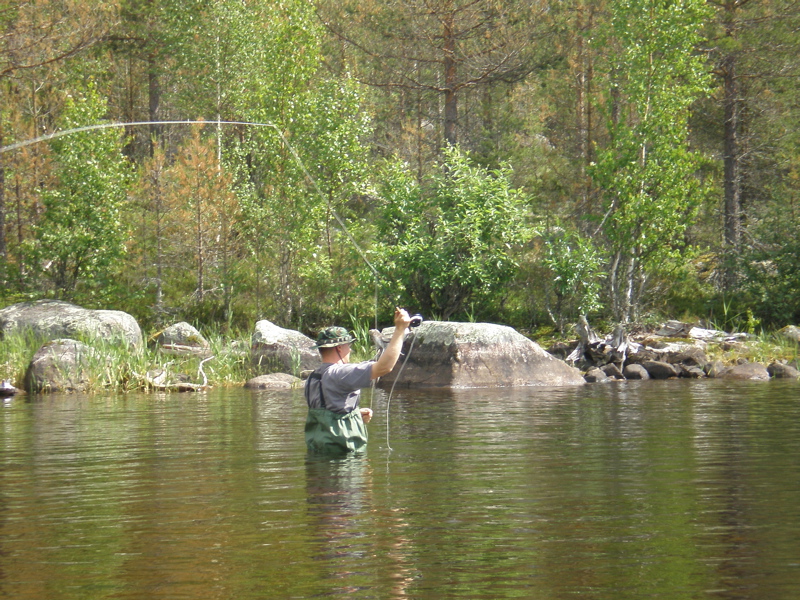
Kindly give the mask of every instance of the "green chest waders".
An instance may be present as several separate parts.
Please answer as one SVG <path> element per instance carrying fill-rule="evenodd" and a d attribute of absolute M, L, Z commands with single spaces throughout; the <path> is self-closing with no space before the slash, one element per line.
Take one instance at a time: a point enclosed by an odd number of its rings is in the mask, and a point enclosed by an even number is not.
<path fill-rule="evenodd" d="M 356 408 L 349 413 L 343 414 L 335 413 L 327 409 L 321 382 L 322 375 L 326 369 L 314 371 L 309 377 L 309 385 L 318 385 L 322 408 L 309 408 L 308 414 L 305 426 L 305 437 L 307 446 L 310 451 L 322 453 L 339 454 L 354 452 L 361 452 L 365 450 L 368 438 L 366 428 L 358 408 Z"/>

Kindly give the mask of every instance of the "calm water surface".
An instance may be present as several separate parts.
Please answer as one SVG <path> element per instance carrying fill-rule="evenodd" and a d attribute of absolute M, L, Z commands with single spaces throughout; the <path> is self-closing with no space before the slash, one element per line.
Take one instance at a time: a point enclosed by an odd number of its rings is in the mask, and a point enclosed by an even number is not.
<path fill-rule="evenodd" d="M 207 394 L 67 396 L 9 400 L 0 406 L 0 597 L 21 600 L 151 599 L 376 598 L 684 599 L 697 598 L 780 600 L 800 598 L 800 382 L 741 383 L 669 381 L 586 386 L 580 389 L 475 390 L 451 392 L 396 391 L 390 403 L 387 440 L 387 396 L 380 391 L 365 400 L 376 410 L 367 456 L 342 460 L 309 459 L 303 442 L 304 402 L 299 392 L 214 391 Z"/>

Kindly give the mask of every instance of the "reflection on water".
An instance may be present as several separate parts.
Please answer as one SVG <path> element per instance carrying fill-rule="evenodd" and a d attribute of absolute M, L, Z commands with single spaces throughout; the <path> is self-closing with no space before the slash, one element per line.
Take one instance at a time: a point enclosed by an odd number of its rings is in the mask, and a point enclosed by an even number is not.
<path fill-rule="evenodd" d="M 29 400 L 16 398 L 0 406 L 0 596 L 17 599 L 154 598 L 301 598 L 342 596 L 368 598 L 660 598 L 791 599 L 800 590 L 800 385 L 796 382 L 745 383 L 669 381 L 587 386 L 581 389 L 525 389 L 400 392 L 391 400 L 388 448 L 384 393 L 374 392 L 369 451 L 364 455 L 337 460 L 307 455 L 303 437 L 305 406 L 301 393 L 232 390 L 193 395 L 55 396 Z"/>
<path fill-rule="evenodd" d="M 318 561 L 318 573 L 327 584 L 319 593 L 352 595 L 360 590 L 368 590 L 376 584 L 371 578 L 377 574 L 381 582 L 382 596 L 396 598 L 404 597 L 413 574 L 405 553 L 409 541 L 402 530 L 407 526 L 401 511 L 382 506 L 376 501 L 374 491 L 374 478 L 369 458 L 364 455 L 335 459 L 309 455 L 306 460 L 306 485 L 308 509 L 308 523 L 318 548 L 313 560 Z M 365 564 L 380 557 L 380 569 L 378 573 L 369 573 L 364 570 Z"/>

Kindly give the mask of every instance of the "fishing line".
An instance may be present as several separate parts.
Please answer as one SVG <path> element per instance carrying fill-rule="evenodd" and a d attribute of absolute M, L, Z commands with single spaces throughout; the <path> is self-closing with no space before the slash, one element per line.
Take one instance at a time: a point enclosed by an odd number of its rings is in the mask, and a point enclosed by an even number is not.
<path fill-rule="evenodd" d="M 295 149 L 288 141 L 281 130 L 272 122 L 227 121 L 215 120 L 211 121 L 199 120 L 173 120 L 169 121 L 151 121 L 117 122 L 89 125 L 58 131 L 35 138 L 14 143 L 7 146 L 0 147 L 0 154 L 64 136 L 85 131 L 139 126 L 184 124 L 189 125 L 232 125 L 262 127 L 274 129 L 299 166 L 314 189 L 323 200 L 346 236 L 375 277 L 377 290 L 377 280 L 380 276 L 376 268 L 372 265 L 359 245 L 350 233 L 343 220 L 333 207 L 329 199 L 322 192 Z M 376 324 L 377 322 L 377 291 L 376 292 Z"/>
<path fill-rule="evenodd" d="M 59 131 L 0 147 L 0 154 L 69 135 L 86 131 L 142 126 L 161 125 L 215 125 L 219 126 L 224 125 L 263 127 L 272 128 L 277 134 L 303 172 L 306 178 L 326 205 L 341 229 L 366 265 L 375 277 L 375 328 L 378 328 L 378 310 L 380 279 L 380 274 L 352 235 L 343 220 L 333 206 L 329 198 L 323 194 L 315 180 L 294 148 L 288 141 L 282 131 L 274 123 L 268 122 L 233 121 L 223 121 L 218 119 L 213 121 L 194 120 L 115 122 L 87 125 Z M 386 411 L 386 425 L 387 447 L 392 450 L 389 444 L 389 409 L 395 386 L 411 354 L 416 337 L 413 336 L 409 350 L 393 383 L 388 397 Z M 415 315 L 412 319 L 411 327 L 415 327 L 422 323 L 421 315 Z"/>
<path fill-rule="evenodd" d="M 393 382 L 387 399 L 386 412 L 386 444 L 389 451 L 393 451 L 389 443 L 390 429 L 390 407 L 393 394 L 397 381 L 399 380 L 403 370 L 411 355 L 414 344 L 416 340 L 416 334 L 414 334 L 411 340 L 408 351 L 405 358 L 402 363 L 397 375 Z M 411 318 L 410 328 L 416 328 L 421 324 L 423 319 L 421 315 L 417 314 Z"/>

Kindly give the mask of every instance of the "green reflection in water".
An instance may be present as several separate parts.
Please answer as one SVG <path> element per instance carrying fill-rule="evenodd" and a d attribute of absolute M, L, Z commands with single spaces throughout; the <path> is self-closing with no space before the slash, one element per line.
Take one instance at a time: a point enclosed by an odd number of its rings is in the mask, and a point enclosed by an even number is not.
<path fill-rule="evenodd" d="M 800 586 L 800 462 L 800 387 L 796 382 L 740 383 L 671 381 L 587 386 L 583 388 L 401 392 L 391 401 L 391 452 L 386 446 L 385 395 L 376 391 L 372 404 L 379 416 L 370 424 L 370 448 L 364 457 L 330 460 L 307 456 L 302 434 L 305 409 L 300 393 L 230 390 L 193 395 L 59 396 L 5 402 L 0 412 L 0 598 L 297 598 L 342 596 L 368 598 L 741 598 L 769 600 L 794 597 Z"/>

